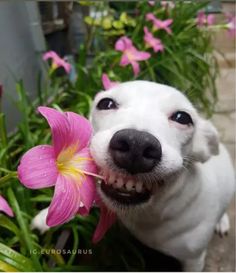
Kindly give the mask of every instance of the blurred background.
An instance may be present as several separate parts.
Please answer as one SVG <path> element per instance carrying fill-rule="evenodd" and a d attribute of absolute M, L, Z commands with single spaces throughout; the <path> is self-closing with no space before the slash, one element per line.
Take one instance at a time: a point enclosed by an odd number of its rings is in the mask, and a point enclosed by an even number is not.
<path fill-rule="evenodd" d="M 235 166 L 235 35 L 230 35 L 229 22 L 235 25 L 235 1 L 215 1 L 198 1 L 199 6 L 194 7 L 190 0 L 187 8 L 179 7 L 171 7 L 171 1 L 161 1 L 168 3 L 146 3 L 147 8 L 140 7 L 136 2 L 131 3 L 102 1 L 93 2 L 83 1 L 0 1 L 0 83 L 2 110 L 4 114 L 7 131 L 12 134 L 11 143 L 15 143 L 10 149 L 13 155 L 9 156 L 16 163 L 8 167 L 14 169 L 24 150 L 18 147 L 29 147 L 38 143 L 41 136 L 25 137 L 23 128 L 32 132 L 42 126 L 41 122 L 35 123 L 28 120 L 39 101 L 44 104 L 55 105 L 80 112 L 87 116 L 91 101 L 96 92 L 103 88 L 101 80 L 102 72 L 106 73 L 114 81 L 134 80 L 131 68 L 127 73 L 114 67 L 119 63 L 119 56 L 114 53 L 114 42 L 123 35 L 131 36 L 138 46 L 144 20 L 144 10 L 149 12 L 156 9 L 158 14 L 164 19 L 169 17 L 174 18 L 173 31 L 172 37 L 161 33 L 161 38 L 166 46 L 163 54 L 159 52 L 156 59 L 149 62 L 150 66 L 143 64 L 141 73 L 137 78 L 154 80 L 172 85 L 186 92 L 202 113 L 211 119 L 218 129 L 222 140 L 227 146 Z M 229 210 L 232 228 L 228 237 L 224 238 L 214 237 L 210 246 L 205 271 L 235 271 L 235 265 L 235 207 L 234 201 Z M 45 63 L 41 56 L 48 51 L 53 51 L 66 60 L 72 67 L 68 76 L 61 67 L 52 76 L 50 72 L 50 64 Z M 204 10 L 205 16 L 214 15 L 214 23 L 206 22 L 201 25 L 198 21 L 198 27 L 189 21 L 196 20 L 198 12 Z M 51 193 L 43 192 L 44 200 L 43 206 L 38 203 L 34 206 L 33 211 L 24 211 L 30 215 L 28 221 L 35 215 L 36 211 L 47 205 Z M 22 250 L 17 241 L 15 242 L 8 233 L 9 240 L 2 242 L 28 256 L 27 250 Z M 192 28 L 192 38 L 187 29 L 180 30 L 186 21 Z M 184 22 L 179 19 L 178 15 L 179 9 L 186 18 Z M 185 60 L 186 52 L 192 46 L 189 59 Z M 48 100 L 44 98 L 45 92 L 52 92 Z M 71 267 L 58 266 L 59 270 L 66 270 Z M 12 138 L 18 135 L 18 143 Z M 160 65 L 151 70 L 160 60 Z M 33 141 L 28 145 L 27 138 Z M 55 261 L 50 263 L 51 267 L 55 265 Z M 24 94 L 28 96 L 24 102 Z M 27 107 L 32 110 L 23 111 Z M 70 103 L 75 98 L 76 103 Z M 41 237 L 37 234 L 39 242 Z M 24 122 L 29 122 L 23 127 Z M 50 236 L 54 238 L 53 232 Z M 112 66 L 108 68 L 111 62 Z M 77 99 L 77 90 L 79 95 Z"/>

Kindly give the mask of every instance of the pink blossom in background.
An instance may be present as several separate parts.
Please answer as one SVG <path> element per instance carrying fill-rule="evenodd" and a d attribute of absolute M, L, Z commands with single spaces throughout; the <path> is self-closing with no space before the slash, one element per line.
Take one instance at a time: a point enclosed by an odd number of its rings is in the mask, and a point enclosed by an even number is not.
<path fill-rule="evenodd" d="M 39 107 L 38 110 L 46 119 L 52 131 L 52 145 L 40 145 L 33 148 L 24 154 L 18 167 L 18 177 L 21 183 L 27 187 L 33 189 L 37 189 L 55 186 L 54 194 L 47 217 L 47 226 L 54 226 L 62 224 L 73 218 L 78 212 L 83 214 L 89 211 L 94 201 L 96 189 L 94 180 L 92 176 L 96 176 L 97 171 L 96 166 L 90 154 L 88 146 L 92 133 L 92 128 L 88 120 L 81 116 L 72 112 L 68 112 L 62 113 L 52 108 L 44 107 Z"/>
<path fill-rule="evenodd" d="M 172 1 L 162 1 L 160 2 L 162 7 L 167 8 L 174 8 L 175 7 L 175 3 Z"/>
<path fill-rule="evenodd" d="M 154 6 L 155 5 L 155 1 L 148 1 L 148 3 L 150 6 Z"/>
<path fill-rule="evenodd" d="M 205 26 L 209 26 L 214 24 L 215 20 L 215 16 L 212 14 L 207 15 L 203 12 L 205 11 L 200 11 L 197 16 L 197 25 L 200 27 Z"/>
<path fill-rule="evenodd" d="M 111 88 L 116 86 L 120 83 L 112 81 L 111 81 L 108 76 L 107 74 L 103 73 L 102 76 L 102 80 L 103 86 L 105 90 L 111 89 Z"/>
<path fill-rule="evenodd" d="M 150 33 L 147 27 L 144 27 L 144 33 L 145 33 L 144 37 L 144 41 L 145 41 L 147 46 L 150 47 L 152 47 L 155 53 L 156 52 L 161 51 L 161 53 L 164 49 L 164 47 L 160 39 L 155 38 L 151 32 Z"/>
<path fill-rule="evenodd" d="M 227 22 L 226 27 L 229 32 L 230 37 L 234 37 L 236 34 L 236 16 L 235 16 L 231 14 L 226 14 L 226 16 Z"/>
<path fill-rule="evenodd" d="M 173 21 L 172 19 L 162 20 L 159 19 L 155 17 L 156 16 L 152 13 L 148 13 L 147 15 L 146 13 L 146 20 L 148 21 L 152 21 L 153 25 L 155 30 L 163 29 L 164 30 L 169 34 L 173 33 L 172 32 L 169 26 L 171 25 Z"/>
<path fill-rule="evenodd" d="M 58 56 L 56 52 L 52 51 L 49 51 L 43 54 L 43 60 L 45 60 L 45 61 L 49 59 L 52 59 L 52 68 L 55 69 L 60 68 L 58 67 L 63 67 L 68 75 L 71 70 L 71 65 L 66 61 Z"/>
<path fill-rule="evenodd" d="M 123 36 L 116 42 L 115 47 L 116 50 L 119 51 L 123 52 L 120 63 L 121 66 L 126 66 L 130 64 L 132 65 L 133 71 L 135 76 L 137 76 L 139 73 L 140 72 L 139 61 L 143 61 L 148 59 L 151 57 L 150 53 L 142 51 L 137 50 L 134 46 L 132 42 L 132 40 L 125 36 Z"/>
<path fill-rule="evenodd" d="M 0 194 L 0 211 L 4 212 L 5 213 L 9 216 L 12 217 L 14 216 L 13 212 L 8 203 Z"/>

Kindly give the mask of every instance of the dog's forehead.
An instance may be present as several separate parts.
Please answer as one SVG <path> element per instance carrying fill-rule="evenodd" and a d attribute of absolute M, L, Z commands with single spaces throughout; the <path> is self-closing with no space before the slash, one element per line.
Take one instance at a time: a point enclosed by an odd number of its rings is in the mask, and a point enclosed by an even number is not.
<path fill-rule="evenodd" d="M 111 89 L 107 91 L 103 92 L 102 97 L 110 97 L 117 100 L 119 102 L 123 102 L 133 104 L 141 104 L 139 103 L 145 104 L 145 102 L 149 104 L 158 104 L 158 102 L 161 106 L 163 102 L 174 108 L 179 108 L 177 107 L 186 108 L 192 110 L 193 108 L 192 104 L 189 101 L 181 92 L 174 88 L 169 86 L 152 82 L 146 81 L 134 81 L 122 83 Z"/>

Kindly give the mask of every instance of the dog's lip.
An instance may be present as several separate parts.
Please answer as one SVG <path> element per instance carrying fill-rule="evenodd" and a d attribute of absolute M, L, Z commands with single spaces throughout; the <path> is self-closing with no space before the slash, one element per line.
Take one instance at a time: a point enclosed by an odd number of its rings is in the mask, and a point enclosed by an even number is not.
<path fill-rule="evenodd" d="M 129 191 L 123 188 L 119 189 L 113 187 L 113 186 L 106 183 L 104 182 L 106 181 L 102 181 L 101 184 L 101 189 L 104 194 L 109 198 L 123 205 L 135 205 L 148 201 L 151 196 L 151 191 L 150 191 L 146 189 L 141 192 L 138 192 L 134 189 Z"/>

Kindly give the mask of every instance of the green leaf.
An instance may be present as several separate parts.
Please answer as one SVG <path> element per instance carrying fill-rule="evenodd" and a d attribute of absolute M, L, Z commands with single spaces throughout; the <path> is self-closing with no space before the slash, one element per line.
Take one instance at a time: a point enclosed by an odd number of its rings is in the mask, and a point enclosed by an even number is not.
<path fill-rule="evenodd" d="M 0 217 L 0 226 L 5 228 L 9 230 L 18 236 L 20 236 L 20 231 L 16 225 L 7 217 L 5 215 L 1 214 Z"/>
<path fill-rule="evenodd" d="M 20 254 L 14 250 L 8 247 L 1 243 L 0 244 L 0 260 L 16 268 L 20 271 L 26 271 L 24 272 L 30 271 L 34 271 L 34 269 L 30 260 L 24 256 Z"/>
<path fill-rule="evenodd" d="M 4 262 L 0 260 L 0 271 L 7 272 L 17 272 L 20 271 L 16 268 L 12 266 L 7 263 Z"/>

